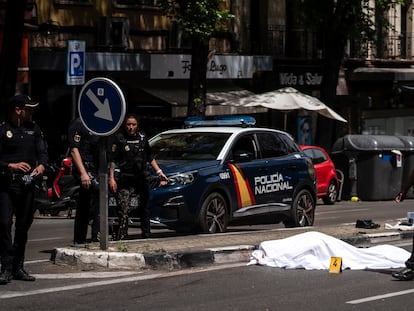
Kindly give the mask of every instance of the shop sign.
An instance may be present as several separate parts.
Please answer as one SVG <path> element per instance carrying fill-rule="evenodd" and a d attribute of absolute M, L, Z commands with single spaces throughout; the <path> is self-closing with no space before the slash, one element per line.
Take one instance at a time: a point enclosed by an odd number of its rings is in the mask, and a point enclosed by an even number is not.
<path fill-rule="evenodd" d="M 253 56 L 239 56 L 219 55 L 215 55 L 208 60 L 207 69 L 207 79 L 251 79 L 253 75 Z M 191 55 L 183 55 L 185 54 L 175 55 L 158 54 L 156 55 L 151 55 L 151 62 L 150 79 L 190 79 L 191 63 Z"/>
<path fill-rule="evenodd" d="M 293 87 L 298 86 L 317 86 L 321 85 L 322 80 L 323 76 L 318 73 L 312 72 L 304 72 L 298 73 L 290 72 L 286 71 L 288 72 L 280 72 L 278 73 L 279 77 L 280 86 L 289 86 Z"/>

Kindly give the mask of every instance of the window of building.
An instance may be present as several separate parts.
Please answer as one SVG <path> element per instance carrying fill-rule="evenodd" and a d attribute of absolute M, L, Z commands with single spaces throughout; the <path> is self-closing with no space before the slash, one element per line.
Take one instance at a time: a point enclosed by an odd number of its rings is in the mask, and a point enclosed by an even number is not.
<path fill-rule="evenodd" d="M 158 5 L 157 0 L 114 0 L 114 3 L 116 7 L 157 7 Z"/>
<path fill-rule="evenodd" d="M 80 5 L 90 5 L 94 4 L 91 2 L 94 0 L 54 0 L 54 3 L 57 4 L 63 4 Z"/>

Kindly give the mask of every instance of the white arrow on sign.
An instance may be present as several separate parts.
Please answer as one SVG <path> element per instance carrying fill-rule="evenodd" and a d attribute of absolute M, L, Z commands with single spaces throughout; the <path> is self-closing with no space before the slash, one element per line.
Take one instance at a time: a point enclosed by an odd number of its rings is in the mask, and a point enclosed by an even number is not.
<path fill-rule="evenodd" d="M 94 116 L 103 119 L 110 121 L 114 121 L 113 120 L 109 103 L 108 99 L 106 97 L 103 103 L 97 97 L 92 91 L 90 88 L 86 93 L 86 94 L 98 110 L 98 111 L 95 112 Z"/>

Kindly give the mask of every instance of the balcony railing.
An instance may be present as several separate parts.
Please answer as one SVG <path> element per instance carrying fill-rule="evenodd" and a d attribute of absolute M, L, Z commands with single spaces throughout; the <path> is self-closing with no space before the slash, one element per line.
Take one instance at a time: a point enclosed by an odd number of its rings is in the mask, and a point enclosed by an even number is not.
<path fill-rule="evenodd" d="M 264 54 L 271 55 L 275 57 L 295 57 L 308 59 L 323 57 L 318 39 L 317 33 L 304 29 L 292 29 L 287 31 L 285 25 L 268 25 L 267 30 L 261 34 L 257 34 L 257 31 L 253 32 L 249 26 L 248 29 L 251 40 L 249 48 L 252 54 Z M 414 52 L 412 48 L 414 43 L 414 37 L 413 33 L 409 32 L 404 34 L 396 33 L 383 37 L 382 41 L 375 44 L 367 42 L 358 42 L 354 40 L 350 42 L 346 55 L 352 58 L 374 59 L 405 59 L 414 60 Z"/>
<path fill-rule="evenodd" d="M 304 29 L 290 29 L 288 32 L 285 25 L 268 25 L 267 29 L 264 34 L 258 35 L 252 31 L 251 27 L 248 27 L 249 35 L 251 39 L 250 48 L 252 54 L 264 54 L 271 55 L 275 57 L 293 57 L 306 58 L 319 57 L 316 37 L 315 33 Z"/>

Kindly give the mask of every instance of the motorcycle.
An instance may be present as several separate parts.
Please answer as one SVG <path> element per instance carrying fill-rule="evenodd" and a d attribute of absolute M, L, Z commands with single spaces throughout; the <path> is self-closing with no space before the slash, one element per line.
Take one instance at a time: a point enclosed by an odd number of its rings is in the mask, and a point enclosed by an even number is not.
<path fill-rule="evenodd" d="M 61 162 L 60 167 L 56 165 L 49 165 L 48 171 L 49 173 L 44 175 L 40 183 L 36 184 L 35 197 L 35 203 L 36 209 L 38 209 L 40 214 L 45 215 L 57 216 L 61 212 L 66 212 L 67 218 L 71 218 L 73 209 L 76 209 L 76 204 L 80 186 L 77 180 L 72 176 L 72 159 L 66 156 Z M 52 182 L 49 186 L 49 178 L 53 178 Z"/>

